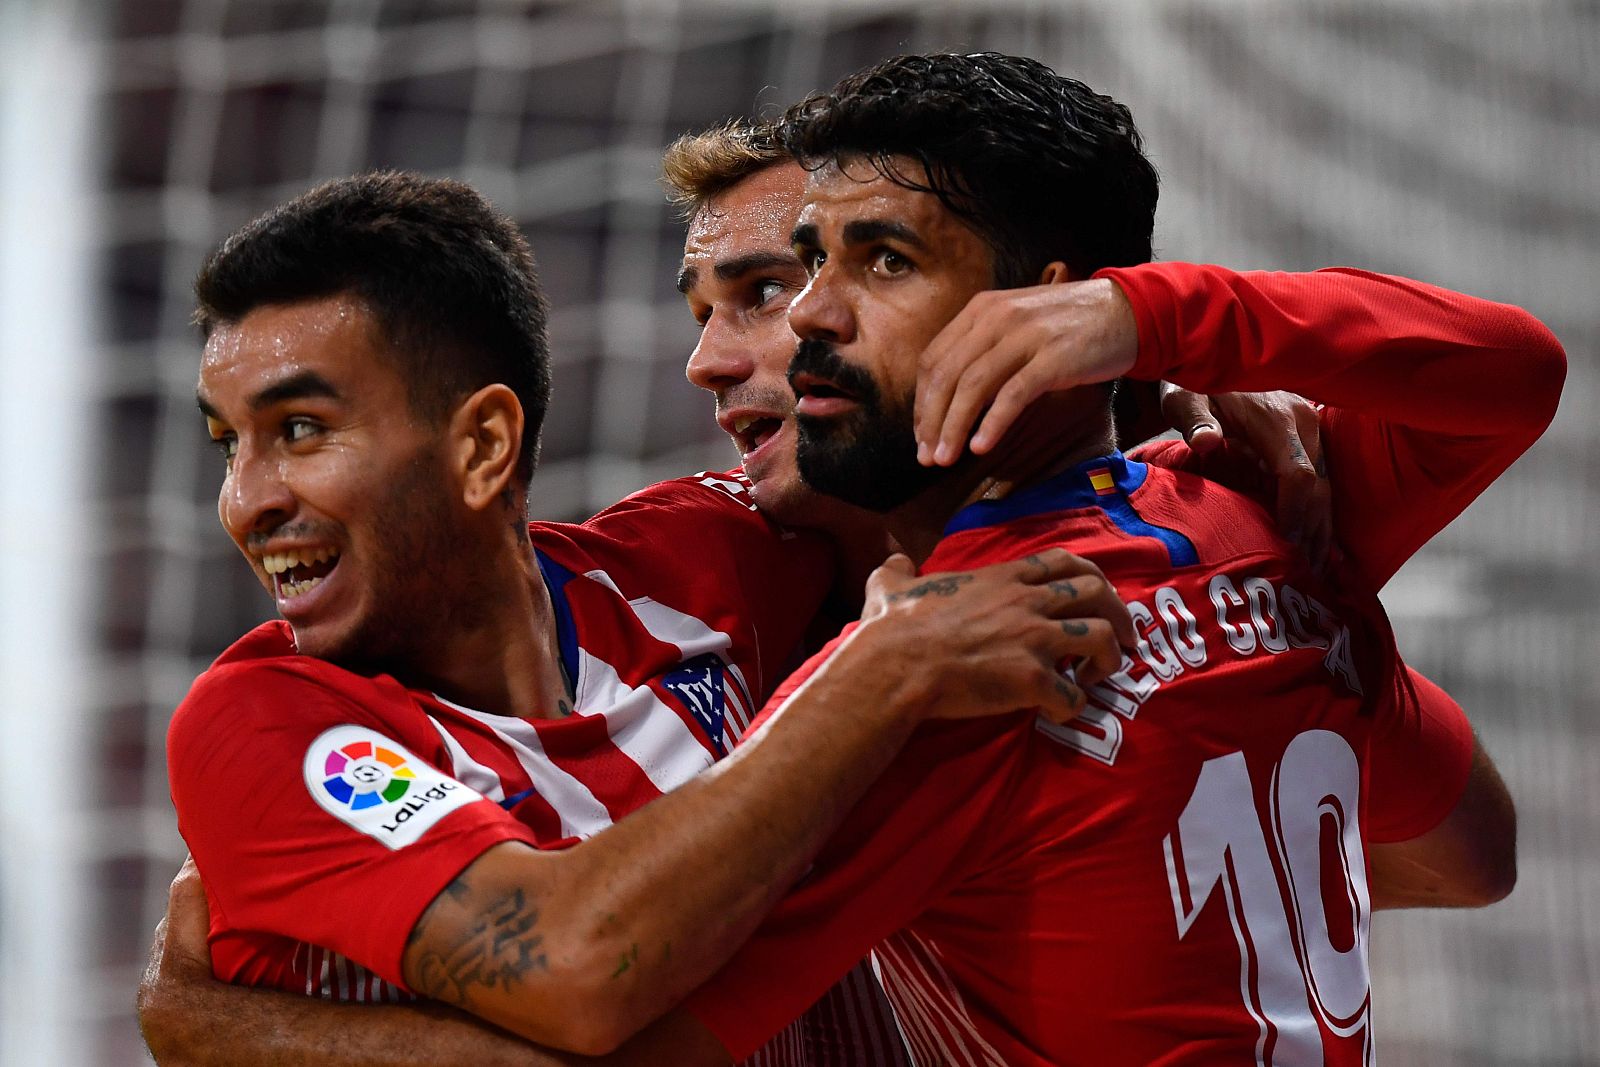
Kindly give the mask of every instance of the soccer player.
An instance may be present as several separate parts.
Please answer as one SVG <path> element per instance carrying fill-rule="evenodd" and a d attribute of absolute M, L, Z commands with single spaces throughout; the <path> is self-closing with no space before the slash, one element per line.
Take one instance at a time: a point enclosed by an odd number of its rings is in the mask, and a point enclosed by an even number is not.
<path fill-rule="evenodd" d="M 443 1062 L 469 1056 L 480 1064 L 523 1061 L 527 1049 L 492 1030 L 472 1026 L 428 1006 L 357 1013 L 281 998 L 259 997 L 215 1003 L 220 990 L 194 989 L 187 1029 L 175 1029 L 172 1017 L 187 1014 L 172 1005 L 170 988 L 153 1009 L 147 999 L 146 1028 L 160 1062 L 309 1062 L 362 1062 L 375 1054 L 385 1063 L 404 1053 L 413 1062 Z M 839 586 L 858 601 L 862 578 L 885 554 L 885 540 L 878 519 L 807 492 L 798 481 L 791 455 L 779 465 L 752 466 L 756 493 L 769 493 L 766 506 L 790 516 L 796 525 L 825 526 L 840 549 L 856 561 L 853 577 Z M 825 1030 L 814 1024 L 772 1053 L 776 1058 L 803 1039 L 802 1056 L 813 1062 L 893 1062 L 895 1037 L 884 1024 L 874 1025 L 872 1005 L 835 996 Z M 308 944 L 303 949 L 308 965 L 328 969 L 328 980 L 307 984 L 306 991 L 327 997 L 359 998 L 371 1004 L 374 985 L 347 960 L 329 959 Z M 751 213 L 749 236 L 776 234 L 783 270 L 804 276 L 786 241 L 798 206 L 798 167 L 773 154 L 767 165 L 780 162 L 792 187 L 774 231 L 770 220 Z M 665 507 L 676 514 L 720 500 L 716 494 L 697 494 L 685 485 L 666 485 L 632 500 L 624 513 L 637 525 L 652 525 L 652 507 Z M 781 386 L 779 418 L 786 418 L 794 400 L 780 377 L 794 339 L 783 324 L 779 305 L 778 332 L 765 335 L 765 361 Z M 613 575 L 620 565 L 638 573 L 659 566 L 650 559 L 665 537 L 656 536 L 630 544 L 628 560 L 612 560 Z M 203 923 L 190 941 L 199 973 L 210 975 Z M 174 911 L 174 934 L 167 949 L 184 951 L 181 934 L 197 910 Z M 1281 432 L 1276 429 L 1258 438 L 1265 450 L 1277 447 Z M 812 560 L 809 591 L 821 590 L 821 566 Z M 617 515 L 602 515 L 592 526 L 615 526 Z M 645 702 L 645 712 L 662 715 L 662 702 Z M 691 764 L 705 759 L 700 747 L 690 747 Z M 705 336 L 718 336 L 727 309 Z M 788 598 L 797 615 L 806 610 L 801 599 Z M 675 515 L 661 517 L 662 530 L 669 530 Z M 728 271 L 711 268 L 708 275 L 728 279 Z M 612 653 L 625 661 L 632 653 L 618 647 Z M 736 487 L 736 477 L 724 477 L 717 482 Z M 666 688 L 683 691 L 683 677 Z M 230 1029 L 215 1027 L 226 1016 Z M 702 668 L 699 684 L 711 676 Z M 556 533 L 536 525 L 536 533 Z"/>
<path fill-rule="evenodd" d="M 1554 410 L 1565 366 L 1558 342 L 1527 314 L 1410 282 L 1343 270 L 1297 278 L 1148 262 L 1156 186 L 1125 108 L 1027 59 L 982 55 L 899 57 L 791 110 L 783 137 L 813 171 L 793 240 L 811 278 L 789 313 L 802 342 L 788 372 L 798 398 L 799 469 L 812 486 L 883 513 L 888 530 L 930 576 L 1040 547 L 1069 545 L 1098 559 L 1131 606 L 1142 641 L 1115 676 L 1090 688 L 1091 710 L 1065 728 L 1026 717 L 921 730 L 796 888 L 689 1007 L 737 1059 L 869 945 L 919 1061 L 953 1064 L 1370 1063 L 1372 1049 L 1367 927 L 1374 906 L 1487 903 L 1510 889 L 1509 800 L 1458 709 L 1400 661 L 1375 593 L 1396 567 L 1536 439 Z M 1113 451 L 1105 383 L 1125 373 L 1208 389 L 1290 387 L 1327 403 L 1322 425 L 1342 552 L 1319 576 L 1249 498 L 1187 474 L 1134 462 Z M 987 408 L 969 453 L 964 430 Z M 922 466 L 913 411 L 924 419 Z M 1019 319 L 1049 326 L 1019 335 Z"/>
<path fill-rule="evenodd" d="M 218 513 L 283 616 L 240 639 L 196 683 L 171 725 L 168 764 L 181 827 L 207 884 L 214 969 L 226 979 L 353 1000 L 394 1001 L 418 992 L 455 1003 L 532 1039 L 581 1051 L 604 1050 L 666 1009 L 712 972 L 788 883 L 941 692 L 949 715 L 1035 705 L 1062 722 L 1081 708 L 1082 691 L 1056 669 L 1067 658 L 1096 678 L 1115 668 L 1117 638 L 1132 639 L 1125 612 L 1091 567 L 1060 551 L 978 574 L 951 595 L 890 562 L 875 580 L 856 650 L 740 752 L 702 775 L 770 689 L 827 584 L 825 551 L 761 519 L 739 481 L 706 476 L 654 488 L 577 527 L 523 521 L 547 387 L 542 304 L 522 237 L 464 185 L 380 174 L 328 184 L 249 224 L 210 258 L 197 285 L 205 340 L 198 403 L 226 461 Z M 694 568 L 662 566 L 673 553 L 694 553 Z M 670 1026 L 656 1030 L 660 1047 L 679 1047 Z"/>

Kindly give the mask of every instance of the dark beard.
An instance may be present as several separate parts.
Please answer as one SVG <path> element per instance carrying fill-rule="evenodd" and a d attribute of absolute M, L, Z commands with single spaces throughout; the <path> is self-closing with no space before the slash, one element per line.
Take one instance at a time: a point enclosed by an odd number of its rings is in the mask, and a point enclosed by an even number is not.
<path fill-rule="evenodd" d="M 894 510 L 922 493 L 948 473 L 945 469 L 918 464 L 914 432 L 914 394 L 908 394 L 896 403 L 886 402 L 878 385 L 868 372 L 843 360 L 829 343 L 810 339 L 799 344 L 789 367 L 790 380 L 798 373 L 811 373 L 831 380 L 857 400 L 856 409 L 843 416 L 819 417 L 797 414 L 797 465 L 803 480 L 815 490 L 879 514 Z"/>

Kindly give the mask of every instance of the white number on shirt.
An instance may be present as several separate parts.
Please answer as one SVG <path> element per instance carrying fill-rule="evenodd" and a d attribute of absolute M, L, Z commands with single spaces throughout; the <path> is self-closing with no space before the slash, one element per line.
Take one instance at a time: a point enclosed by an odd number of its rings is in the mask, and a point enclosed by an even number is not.
<path fill-rule="evenodd" d="M 1272 773 L 1268 812 L 1258 812 L 1244 755 L 1238 752 L 1206 761 L 1175 831 L 1163 841 L 1179 939 L 1184 937 L 1219 886 L 1240 952 L 1240 991 L 1245 1006 L 1258 1025 L 1257 1064 L 1322 1065 L 1323 1049 L 1318 1020 L 1343 1037 L 1366 1028 L 1370 1003 L 1366 945 L 1370 905 L 1358 816 L 1360 769 L 1355 753 L 1341 735 L 1314 729 L 1295 736 Z M 1329 921 L 1343 934 L 1335 939 Z"/>

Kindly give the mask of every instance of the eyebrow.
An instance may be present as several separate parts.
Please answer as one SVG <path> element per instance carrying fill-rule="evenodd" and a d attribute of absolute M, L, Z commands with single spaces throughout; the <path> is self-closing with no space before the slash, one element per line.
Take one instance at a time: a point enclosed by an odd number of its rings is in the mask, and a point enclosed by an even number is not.
<path fill-rule="evenodd" d="M 342 396 L 332 383 L 315 371 L 303 371 L 263 389 L 250 398 L 249 407 L 253 413 L 285 401 L 316 397 L 338 399 Z M 222 417 L 203 395 L 197 393 L 196 402 L 202 414 L 206 417 L 222 421 Z"/>
<path fill-rule="evenodd" d="M 718 262 L 713 268 L 713 274 L 719 279 L 725 281 L 734 280 L 754 271 L 779 268 L 792 268 L 798 266 L 792 254 L 761 250 Z M 684 267 L 677 277 L 678 292 L 686 294 L 698 281 L 698 270 L 693 267 Z"/>
<path fill-rule="evenodd" d="M 890 238 L 920 249 L 926 249 L 927 245 L 914 230 L 902 223 L 883 219 L 869 219 L 849 222 L 843 227 L 842 235 L 845 245 L 857 245 Z M 791 234 L 791 242 L 796 246 L 816 247 L 820 241 L 817 226 L 808 223 L 797 226 Z"/>
<path fill-rule="evenodd" d="M 861 244 L 888 238 L 897 240 L 917 248 L 926 248 L 925 242 L 909 227 L 896 221 L 879 219 L 851 221 L 844 226 L 842 234 L 845 244 Z"/>

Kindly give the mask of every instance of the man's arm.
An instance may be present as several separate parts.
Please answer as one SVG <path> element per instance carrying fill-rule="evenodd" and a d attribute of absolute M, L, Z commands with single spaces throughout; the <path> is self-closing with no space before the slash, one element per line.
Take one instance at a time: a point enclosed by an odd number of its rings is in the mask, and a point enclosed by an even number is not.
<path fill-rule="evenodd" d="M 456 1005 L 536 1042 L 588 1054 L 609 1053 L 688 994 L 733 954 L 905 741 L 918 720 L 936 706 L 941 717 L 994 714 L 997 710 L 1036 707 L 1054 719 L 1071 718 L 1082 705 L 1082 693 L 1061 677 L 1056 665 L 1074 656 L 1091 655 L 1090 677 L 1113 671 L 1132 629 L 1105 581 L 1084 561 L 1054 552 L 973 574 L 915 578 L 903 557 L 876 575 L 867 618 L 820 671 L 738 751 L 691 782 L 592 839 L 563 853 L 542 853 L 514 842 L 495 846 L 470 865 L 417 922 L 403 959 L 407 984 L 419 993 Z M 1068 618 L 1089 613 L 1115 618 Z"/>
<path fill-rule="evenodd" d="M 1060 552 L 974 574 L 916 579 L 902 556 L 877 578 L 868 618 L 834 666 L 807 686 L 790 709 L 770 720 L 754 743 L 706 775 L 576 848 L 551 854 L 502 843 L 481 854 L 426 912 L 404 952 L 404 975 L 418 991 L 452 1001 L 525 1035 L 584 1052 L 606 1052 L 660 1014 L 716 969 L 793 878 L 871 778 L 885 765 L 935 691 L 959 714 L 1035 705 L 1058 720 L 1076 713 L 1082 696 L 1055 668 L 1066 658 L 1090 657 L 1078 670 L 1083 683 L 1116 667 L 1118 639 L 1132 641 L 1126 613 L 1093 566 Z M 276 1048 L 234 1047 L 215 1060 L 239 1067 L 277 1063 L 385 1063 L 385 1045 L 431 1024 L 424 1016 L 384 1009 L 385 1042 L 359 1042 L 369 1059 L 329 1056 L 313 1037 L 273 1059 L 294 1038 L 294 1022 L 278 1019 L 271 1027 L 285 1036 Z M 160 970 L 146 988 L 144 1021 L 153 1046 L 162 1052 L 219 1036 L 195 1024 L 193 1001 L 166 995 Z M 260 774 L 253 764 L 207 767 L 210 775 Z M 175 783 L 185 776 L 186 757 L 174 760 Z M 338 1026 L 317 1007 L 315 1027 Z M 208 795 L 202 778 L 186 786 L 198 796 Z M 191 805 L 191 820 L 209 817 L 202 806 Z M 286 1007 L 255 1000 L 269 1015 Z M 318 893 L 301 878 L 295 892 Z M 218 1012 L 239 1010 L 214 1000 Z"/>
<path fill-rule="evenodd" d="M 192 861 L 187 861 L 172 884 L 167 913 L 160 926 L 138 996 L 139 1023 L 153 1057 L 163 1067 L 300 1067 L 317 1062 L 363 1067 L 434 1067 L 465 1063 L 477 1067 L 549 1067 L 581 1061 L 569 1054 L 546 1054 L 495 1027 L 441 1004 L 387 1005 L 343 1004 L 282 992 L 229 985 L 213 979 L 207 943 L 208 918 L 203 887 Z"/>
<path fill-rule="evenodd" d="M 1369 845 L 1371 897 L 1374 909 L 1418 907 L 1481 907 L 1506 898 L 1516 883 L 1516 822 L 1513 802 L 1493 762 L 1478 742 L 1474 748 L 1472 765 L 1465 787 L 1454 808 L 1436 828 L 1408 841 Z"/>
<path fill-rule="evenodd" d="M 1407 667 L 1397 681 L 1395 698 L 1377 725 L 1366 773 L 1368 851 L 1373 908 L 1484 906 L 1506 897 L 1516 881 L 1516 818 L 1513 802 L 1495 767 L 1458 704 L 1435 683 Z"/>
<path fill-rule="evenodd" d="M 1560 343 L 1534 317 L 1519 309 L 1400 278 L 1341 268 L 1305 273 L 1237 272 L 1209 265 L 1156 263 L 1100 271 L 1093 280 L 977 294 L 923 353 L 917 400 L 917 438 L 939 462 L 954 461 L 973 426 L 971 448 L 986 452 L 1030 401 L 1048 392 L 1123 377 L 1167 380 L 1200 393 L 1289 390 L 1329 406 L 1322 429 L 1340 543 L 1357 575 L 1375 589 L 1536 440 L 1554 413 L 1566 367 Z"/>

